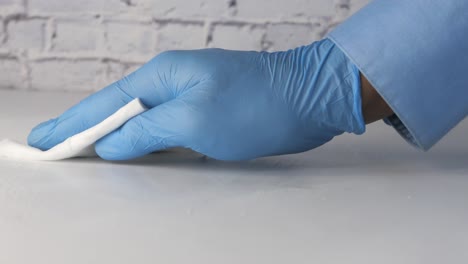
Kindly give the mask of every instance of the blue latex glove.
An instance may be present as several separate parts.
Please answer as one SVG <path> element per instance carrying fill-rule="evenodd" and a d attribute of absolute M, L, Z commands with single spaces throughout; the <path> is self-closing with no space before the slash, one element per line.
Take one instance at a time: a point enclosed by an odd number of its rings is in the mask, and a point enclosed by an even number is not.
<path fill-rule="evenodd" d="M 132 119 L 119 129 L 97 142 L 96 151 L 102 158 L 110 160 L 126 160 L 171 147 L 185 147 L 219 160 L 242 160 L 273 155 L 303 152 L 317 147 L 331 140 L 334 136 L 347 132 L 362 134 L 365 130 L 361 107 L 359 71 L 330 40 L 326 39 L 307 46 L 284 52 L 275 53 L 234 51 L 211 49 L 188 51 L 171 51 L 162 53 L 130 75 L 83 100 L 60 116 L 34 128 L 27 141 L 30 145 L 44 150 L 49 149 L 69 137 L 97 124 L 134 98 L 140 98 L 150 110 Z"/>

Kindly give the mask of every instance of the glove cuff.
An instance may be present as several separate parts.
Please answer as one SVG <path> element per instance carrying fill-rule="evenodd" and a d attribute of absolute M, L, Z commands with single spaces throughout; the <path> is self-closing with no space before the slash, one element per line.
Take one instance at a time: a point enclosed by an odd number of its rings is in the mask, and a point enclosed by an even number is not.
<path fill-rule="evenodd" d="M 362 110 L 361 85 L 359 69 L 351 61 L 330 39 L 325 39 L 311 45 L 313 51 L 310 55 L 309 60 L 315 62 L 306 65 L 319 65 L 309 71 L 314 73 L 312 77 L 313 81 L 309 83 L 308 94 L 310 104 L 307 112 L 312 122 L 320 124 L 320 128 L 329 130 L 330 134 L 338 135 L 344 132 L 352 133 L 360 135 L 364 133 L 366 128 Z"/>

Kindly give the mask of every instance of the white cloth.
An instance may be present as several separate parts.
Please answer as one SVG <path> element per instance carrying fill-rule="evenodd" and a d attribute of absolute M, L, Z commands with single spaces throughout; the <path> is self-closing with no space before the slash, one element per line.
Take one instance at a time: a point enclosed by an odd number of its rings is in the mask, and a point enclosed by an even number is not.
<path fill-rule="evenodd" d="M 80 157 L 95 156 L 94 145 L 96 141 L 122 126 L 124 124 L 130 119 L 137 115 L 143 113 L 146 109 L 139 99 L 135 99 L 98 124 L 86 130 L 67 139 L 49 150 L 44 151 L 7 139 L 0 141 L 0 158 L 4 159 L 38 161 L 50 161 L 61 160 L 76 157 Z"/>

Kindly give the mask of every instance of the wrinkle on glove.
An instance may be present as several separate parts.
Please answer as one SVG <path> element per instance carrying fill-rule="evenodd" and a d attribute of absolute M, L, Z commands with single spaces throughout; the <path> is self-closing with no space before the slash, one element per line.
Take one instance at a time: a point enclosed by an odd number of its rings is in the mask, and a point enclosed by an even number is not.
<path fill-rule="evenodd" d="M 70 137 L 61 143 L 46 151 L 43 151 L 37 148 L 32 147 L 7 139 L 0 141 L 0 158 L 18 160 L 43 161 L 53 161 L 66 159 L 76 157 L 82 157 L 95 156 L 94 143 L 103 137 L 112 132 L 120 127 L 132 118 L 144 112 L 146 109 L 139 99 L 135 99 L 98 124 L 82 132 Z"/>

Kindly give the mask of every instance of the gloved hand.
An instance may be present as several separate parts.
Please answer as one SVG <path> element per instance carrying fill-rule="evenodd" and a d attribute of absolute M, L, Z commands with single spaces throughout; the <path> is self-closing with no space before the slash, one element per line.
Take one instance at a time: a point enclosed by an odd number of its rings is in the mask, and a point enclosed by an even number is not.
<path fill-rule="evenodd" d="M 320 146 L 343 132 L 362 134 L 365 130 L 361 107 L 359 71 L 330 40 L 326 39 L 307 46 L 284 52 L 275 53 L 234 51 L 210 49 L 187 51 L 169 51 L 160 54 L 135 72 L 85 99 L 60 116 L 34 128 L 28 138 L 28 144 L 46 151 L 71 136 L 97 124 L 134 98 L 140 98 L 150 110 L 132 119 L 119 129 L 96 142 L 96 151 L 102 158 L 110 160 L 126 160 L 171 147 L 185 147 L 219 160 L 243 160 L 266 156 L 302 152 Z"/>

